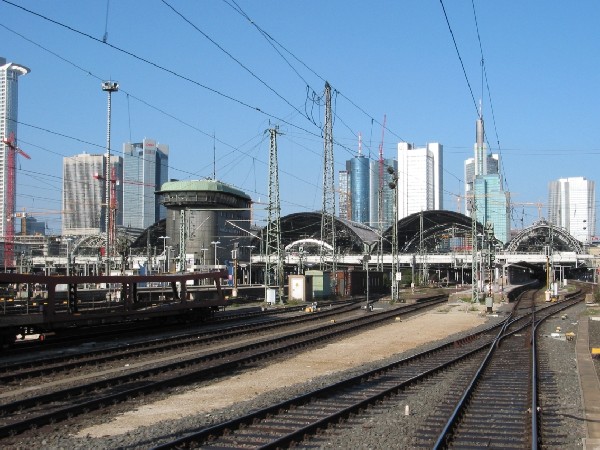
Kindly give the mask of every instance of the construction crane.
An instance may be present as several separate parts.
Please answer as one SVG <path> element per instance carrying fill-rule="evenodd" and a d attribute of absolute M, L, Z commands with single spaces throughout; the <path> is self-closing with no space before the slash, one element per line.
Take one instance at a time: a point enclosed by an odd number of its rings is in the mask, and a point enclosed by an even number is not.
<path fill-rule="evenodd" d="M 27 218 L 30 217 L 39 216 L 44 217 L 52 215 L 59 215 L 72 214 L 74 211 L 66 210 L 52 210 L 26 211 L 24 207 L 21 212 L 15 212 L 15 218 L 21 220 L 21 228 L 20 235 L 27 235 Z"/>
<path fill-rule="evenodd" d="M 527 206 L 532 206 L 537 208 L 538 210 L 538 220 L 542 219 L 542 214 L 541 210 L 545 205 L 541 202 L 512 202 L 511 200 L 511 207 L 520 206 L 524 207 Z"/>
<path fill-rule="evenodd" d="M 5 268 L 14 266 L 14 236 L 15 230 L 14 223 L 16 192 L 16 160 L 18 153 L 27 159 L 31 159 L 31 157 L 17 146 L 15 137 L 13 132 L 11 132 L 8 139 L 4 139 L 3 142 L 8 148 L 7 157 L 7 172 L 5 215 L 6 225 L 4 247 L 4 262 Z"/>
<path fill-rule="evenodd" d="M 110 184 L 110 199 L 107 210 L 109 215 L 108 220 L 108 230 L 105 231 L 108 233 L 109 241 L 111 243 L 116 243 L 116 227 L 117 211 L 119 207 L 116 191 L 116 186 L 122 183 L 132 185 L 145 186 L 155 188 L 155 184 L 146 183 L 136 180 L 119 180 L 116 175 L 116 169 L 113 165 L 111 169 L 111 174 L 109 182 Z M 105 180 L 105 176 L 98 173 L 94 173 L 93 178 L 99 180 Z M 110 254 L 105 256 L 111 256 Z"/>

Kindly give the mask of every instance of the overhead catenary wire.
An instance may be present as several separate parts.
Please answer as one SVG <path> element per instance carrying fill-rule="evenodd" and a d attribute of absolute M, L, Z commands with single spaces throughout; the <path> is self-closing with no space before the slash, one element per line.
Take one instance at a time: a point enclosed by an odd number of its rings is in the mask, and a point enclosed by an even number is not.
<path fill-rule="evenodd" d="M 485 87 L 488 94 L 491 116 L 492 114 L 492 123 L 494 128 L 498 153 L 500 155 L 501 167 L 499 167 L 499 172 L 504 181 L 504 185 L 506 186 L 506 190 L 509 191 L 508 181 L 507 181 L 503 166 L 504 166 L 503 157 L 497 127 L 493 105 L 491 91 L 487 74 L 483 49 L 478 23 L 474 0 L 472 0 L 472 6 L 478 42 L 480 50 L 482 71 L 482 93 L 483 91 L 483 85 L 485 80 Z M 491 149 L 489 142 L 487 146 Z M 487 139 L 487 132 L 486 137 Z"/>
<path fill-rule="evenodd" d="M 316 137 L 321 137 L 320 133 L 317 134 L 277 116 L 267 113 L 259 107 L 253 107 L 246 103 L 208 87 L 189 78 L 179 74 L 173 70 L 167 69 L 160 65 L 152 62 L 133 53 L 111 44 L 105 43 L 110 47 L 116 50 L 124 53 L 137 59 L 185 80 L 189 81 L 212 92 L 216 93 L 261 113 L 273 119 Z M 86 33 L 40 14 L 22 7 L 6 0 L 1 1 L 20 8 L 29 13 L 95 41 L 100 41 L 87 33 Z M 60 56 L 56 53 L 46 49 L 42 46 L 29 39 L 25 38 L 30 42 L 34 44 L 56 56 L 80 70 L 101 80 L 103 79 Z M 336 141 L 336 145 L 350 153 L 352 151 L 341 143 Z M 152 107 L 149 103 L 138 98 L 129 93 L 131 97 L 144 103 Z M 192 126 L 194 128 L 206 135 L 207 137 L 211 137 L 210 133 L 203 132 L 197 128 Z M 22 34 L 16 32 L 3 25 L 1 26 L 23 37 Z M 170 116 L 183 123 L 185 122 L 170 115 Z M 164 112 L 159 108 L 153 107 L 158 111 Z M 297 108 L 294 109 L 299 112 Z M 127 92 L 122 89 L 123 92 Z"/>
<path fill-rule="evenodd" d="M 33 44 L 86 74 L 95 78 L 100 81 L 104 79 L 103 78 L 63 57 L 57 53 L 52 51 L 19 33 L 0 23 L 3 28 L 16 34 L 22 38 Z M 144 100 L 121 88 L 121 90 L 126 94 L 128 99 L 132 98 L 149 107 L 201 133 L 208 137 L 212 137 L 212 135 L 202 130 L 195 126 L 188 123 Z M 58 132 L 49 130 L 48 129 L 24 122 L 19 122 L 20 124 L 63 137 L 77 141 L 84 144 L 104 149 L 104 145 L 97 144 Z M 224 141 L 215 138 L 217 142 L 243 154 L 245 153 L 239 147 L 235 147 Z M 188 175 L 197 175 L 197 171 L 193 172 L 169 166 L 169 168 Z M 315 184 L 300 178 L 295 174 L 283 171 L 282 172 L 294 178 L 312 185 L 316 186 Z M 46 150 L 64 157 L 69 157 L 67 155 L 45 149 Z M 311 133 L 314 137 L 320 137 L 316 133 Z M 267 163 L 259 159 L 256 159 L 265 165 Z M 264 195 L 257 191 L 256 194 Z"/>
<path fill-rule="evenodd" d="M 259 31 L 286 63 L 313 92 L 315 91 L 288 60 L 278 51 L 277 47 L 279 47 L 324 83 L 327 81 L 326 78 L 318 73 L 272 36 L 257 24 L 254 20 L 250 18 L 234 0 L 222 0 L 225 3 L 241 15 L 254 27 Z M 380 127 L 384 125 L 376 119 L 339 90 L 335 89 L 337 95 L 339 95 L 345 99 L 359 111 L 369 118 L 373 122 L 377 123 Z M 403 142 L 407 142 L 389 127 L 384 128 L 390 133 L 395 136 Z M 357 137 L 357 133 L 349 128 L 353 133 Z M 338 117 L 335 113 L 334 116 Z M 231 3 L 235 5 L 234 7 Z"/>
<path fill-rule="evenodd" d="M 443 12 L 449 31 L 451 35 L 455 50 L 461 66 L 465 80 L 467 84 L 476 113 L 478 113 L 478 108 L 476 100 L 465 68 L 464 63 L 460 54 L 456 40 L 444 5 L 443 0 L 440 0 L 440 2 Z"/>

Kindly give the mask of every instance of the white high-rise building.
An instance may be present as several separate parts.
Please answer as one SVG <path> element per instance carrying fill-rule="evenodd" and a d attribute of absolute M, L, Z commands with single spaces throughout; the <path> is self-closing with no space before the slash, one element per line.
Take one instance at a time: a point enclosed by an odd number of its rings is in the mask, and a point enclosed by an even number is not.
<path fill-rule="evenodd" d="M 595 210 L 595 182 L 582 177 L 571 177 L 549 182 L 549 207 L 548 214 L 549 220 L 553 225 L 561 227 L 565 229 L 575 238 L 586 244 L 590 244 L 595 232 L 596 215 Z"/>
<path fill-rule="evenodd" d="M 16 142 L 17 136 L 18 110 L 18 77 L 30 73 L 30 69 L 15 63 L 7 62 L 5 58 L 0 57 L 0 236 L 6 236 L 7 216 L 6 208 L 8 191 L 7 192 L 8 170 L 8 156 L 9 146 L 4 143 L 4 140 L 8 140 L 12 132 Z M 15 205 L 16 190 L 13 190 L 13 205 Z M 16 185 L 16 172 L 15 174 L 15 187 Z"/>
<path fill-rule="evenodd" d="M 397 167 L 398 181 L 397 185 L 398 193 L 398 216 L 399 220 L 412 214 L 427 210 L 438 210 L 443 209 L 443 146 L 438 143 L 430 143 L 422 148 L 415 148 L 409 143 L 399 143 Z"/>
<path fill-rule="evenodd" d="M 105 231 L 106 193 L 104 177 L 107 159 L 106 155 L 98 154 L 82 154 L 63 158 L 63 208 L 62 235 L 94 235 Z M 114 205 L 117 209 L 116 214 L 116 225 L 122 225 L 123 203 L 117 199 L 122 199 L 122 185 L 123 161 L 121 157 L 111 156 L 111 186 L 114 190 Z"/>
<path fill-rule="evenodd" d="M 140 143 L 123 143 L 123 226 L 132 228 L 145 229 L 160 220 L 166 217 L 166 208 L 159 203 L 159 199 L 155 192 L 160 190 L 162 184 L 168 182 L 168 164 L 169 146 L 164 144 L 158 144 L 155 140 L 146 138 Z"/>

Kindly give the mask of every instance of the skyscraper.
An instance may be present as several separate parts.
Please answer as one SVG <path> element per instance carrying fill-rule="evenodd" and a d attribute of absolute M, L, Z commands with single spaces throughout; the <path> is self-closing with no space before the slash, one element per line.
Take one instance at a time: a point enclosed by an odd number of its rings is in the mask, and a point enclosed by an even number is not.
<path fill-rule="evenodd" d="M 106 155 L 83 153 L 75 156 L 63 158 L 63 209 L 64 215 L 62 223 L 62 235 L 91 235 L 105 232 L 106 197 L 104 174 L 107 161 Z M 122 185 L 123 161 L 121 157 L 111 157 L 111 187 L 114 191 L 116 202 L 116 225 L 122 225 L 122 219 L 123 203 L 117 199 L 122 199 Z"/>
<path fill-rule="evenodd" d="M 493 225 L 494 236 L 503 243 L 509 242 L 510 234 L 510 194 L 503 190 L 502 179 L 499 172 L 499 157 L 492 154 L 487 154 L 487 148 L 484 141 L 485 137 L 483 118 L 480 116 L 476 122 L 476 142 L 474 146 L 475 158 L 465 161 L 465 191 L 468 201 L 466 206 L 467 212 L 472 212 L 472 208 L 475 207 L 475 215 L 478 222 L 485 226 Z"/>
<path fill-rule="evenodd" d="M 394 209 L 393 211 L 394 194 L 393 190 L 388 186 L 391 180 L 391 176 L 386 169 L 390 167 L 397 172 L 397 161 L 394 159 L 383 159 L 383 161 L 375 160 L 371 161 L 371 167 L 370 174 L 371 180 L 370 187 L 370 222 L 369 224 L 372 228 L 384 230 L 393 225 Z"/>
<path fill-rule="evenodd" d="M 347 170 L 339 171 L 338 175 L 339 185 L 339 218 L 350 220 L 351 218 L 351 200 L 350 191 L 349 162 L 346 162 Z"/>
<path fill-rule="evenodd" d="M 350 160 L 350 173 L 351 211 L 352 209 L 351 218 L 354 222 L 369 223 L 370 217 L 370 160 L 360 153 L 356 157 Z"/>
<path fill-rule="evenodd" d="M 472 194 L 475 178 L 475 158 L 468 158 L 464 163 L 465 196 L 466 199 Z M 484 174 L 499 174 L 500 162 L 500 158 L 498 154 L 487 154 L 484 161 Z M 465 212 L 468 216 L 470 212 L 470 203 L 465 202 Z M 484 150 L 486 146 L 484 142 Z"/>
<path fill-rule="evenodd" d="M 430 143 L 422 148 L 414 148 L 411 144 L 400 142 L 398 146 L 398 181 L 397 185 L 398 193 L 398 216 L 399 220 L 412 214 L 427 210 L 438 210 L 443 209 L 443 146 L 438 143 Z"/>
<path fill-rule="evenodd" d="M 8 195 L 12 195 L 12 204 L 15 205 L 15 201 L 16 193 L 13 185 L 12 194 L 8 188 L 8 166 L 9 146 L 4 143 L 13 134 L 16 141 L 17 134 L 18 112 L 18 77 L 29 73 L 30 69 L 15 63 L 7 62 L 5 58 L 0 57 L 0 236 L 6 236 L 7 218 L 6 206 L 8 201 Z M 16 184 L 16 172 L 14 183 Z"/>
<path fill-rule="evenodd" d="M 553 225 L 561 227 L 567 230 L 571 235 L 585 244 L 590 244 L 595 232 L 596 217 L 595 208 L 595 182 L 581 177 L 571 177 L 549 182 L 549 210 L 548 212 L 549 220 Z"/>
<path fill-rule="evenodd" d="M 123 226 L 144 229 L 166 217 L 166 208 L 160 204 L 159 199 L 154 193 L 160 190 L 161 185 L 168 181 L 168 164 L 169 146 L 164 144 L 157 144 L 155 140 L 145 138 L 141 143 L 124 143 L 123 148 L 123 170 L 124 174 L 123 187 Z"/>

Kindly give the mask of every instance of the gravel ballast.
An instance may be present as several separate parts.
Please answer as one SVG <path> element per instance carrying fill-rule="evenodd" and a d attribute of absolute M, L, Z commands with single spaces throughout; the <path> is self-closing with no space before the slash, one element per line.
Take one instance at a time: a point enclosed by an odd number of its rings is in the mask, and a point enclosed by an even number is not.
<path fill-rule="evenodd" d="M 356 375 L 381 365 L 438 345 L 443 341 L 452 341 L 479 328 L 487 328 L 492 321 L 502 320 L 504 316 L 484 318 L 475 312 L 455 308 L 451 311 L 442 310 L 405 320 L 395 325 L 407 327 L 420 324 L 416 333 L 443 332 L 455 318 L 462 320 L 461 315 L 469 316 L 473 323 L 460 332 L 422 344 L 414 345 L 411 349 L 394 353 L 394 347 L 388 350 L 389 356 L 377 361 L 355 364 L 351 361 L 339 371 L 340 366 L 330 368 L 329 372 L 295 384 L 291 374 L 289 384 L 263 393 L 248 392 L 246 397 L 238 393 L 236 402 L 194 414 L 187 414 L 183 403 L 172 402 L 167 419 L 153 420 L 150 424 L 132 427 L 124 426 L 122 434 L 117 432 L 127 419 L 136 415 L 126 411 L 157 409 L 156 414 L 163 413 L 158 405 L 194 388 L 179 388 L 152 397 L 152 401 L 143 398 L 80 418 L 75 419 L 76 425 L 61 423 L 41 429 L 22 437 L 18 436 L 1 441 L 5 448 L 94 449 L 126 449 L 149 448 L 202 427 L 231 419 L 250 411 L 341 380 L 349 375 Z M 445 392 L 452 387 L 451 378 L 446 378 L 441 385 L 433 380 L 403 393 L 396 401 L 389 401 L 344 424 L 313 439 L 305 446 L 313 448 L 411 448 L 414 444 L 414 436 L 420 425 L 437 405 Z M 581 401 L 573 341 L 555 339 L 549 336 L 559 325 L 563 332 L 572 330 L 577 333 L 577 321 L 586 308 L 582 303 L 567 310 L 568 320 L 557 315 L 541 326 L 538 342 L 544 373 L 539 375 L 552 390 L 552 395 L 540 402 L 541 410 L 560 408 L 561 413 L 553 415 L 548 422 L 553 428 L 552 443 L 544 448 L 579 449 L 586 432 L 581 417 Z M 370 334 L 373 341 L 367 341 L 367 332 L 360 335 L 357 340 L 366 352 L 388 345 L 385 335 Z M 590 346 L 600 346 L 600 322 L 590 322 Z M 102 422 L 115 432 L 104 435 L 95 431 Z M 215 387 L 218 382 L 231 380 L 244 375 L 240 374 L 206 383 Z M 281 357 L 271 363 L 283 363 L 287 358 Z M 405 415 L 407 404 L 411 413 Z M 349 346 L 345 338 L 342 345 Z"/>

